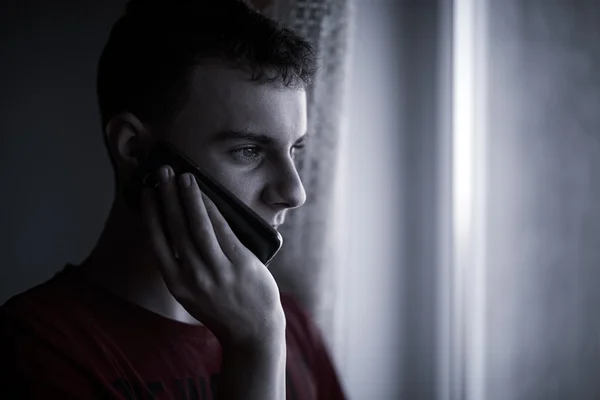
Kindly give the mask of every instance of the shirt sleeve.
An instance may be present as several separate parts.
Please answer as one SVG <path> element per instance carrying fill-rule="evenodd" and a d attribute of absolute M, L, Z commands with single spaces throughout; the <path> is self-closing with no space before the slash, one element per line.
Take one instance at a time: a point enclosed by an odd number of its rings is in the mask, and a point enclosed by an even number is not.
<path fill-rule="evenodd" d="M 10 317 L 0 309 L 0 398 L 13 399 L 47 399 L 51 398 L 70 399 L 99 399 L 99 390 L 70 356 L 68 349 L 58 347 L 56 341 L 52 339 L 52 333 L 46 338 L 36 333 L 34 327 L 20 318 Z"/>
<path fill-rule="evenodd" d="M 309 315 L 297 301 L 289 294 L 282 293 L 281 298 L 283 303 L 287 309 L 289 314 L 288 319 L 293 317 L 293 321 L 287 322 L 300 331 L 299 335 L 309 353 L 306 356 L 315 377 L 317 386 L 317 395 L 319 400 L 345 400 L 346 398 L 336 369 L 331 358 L 319 329 L 316 324 Z"/>

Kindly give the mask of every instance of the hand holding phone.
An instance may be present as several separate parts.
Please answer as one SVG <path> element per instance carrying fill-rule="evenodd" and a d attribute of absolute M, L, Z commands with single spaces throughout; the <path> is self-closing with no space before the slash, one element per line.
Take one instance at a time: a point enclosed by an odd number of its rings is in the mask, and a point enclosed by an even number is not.
<path fill-rule="evenodd" d="M 280 338 L 285 334 L 285 319 L 276 282 L 266 267 L 237 237 L 217 207 L 200 189 L 193 175 L 186 173 L 177 177 L 171 167 L 159 173 L 159 186 L 155 189 L 146 187 L 142 191 L 141 210 L 146 232 L 158 258 L 162 275 L 170 292 L 189 313 L 208 327 L 224 346 L 259 346 L 269 340 Z M 179 259 L 174 256 L 168 237 L 179 254 Z M 166 232 L 161 221 L 161 207 L 165 218 Z"/>
<path fill-rule="evenodd" d="M 169 165 L 174 171 L 178 175 L 188 172 L 194 175 L 201 191 L 212 200 L 224 217 L 235 234 L 244 245 L 251 251 L 267 266 L 280 249 L 283 242 L 281 235 L 249 207 L 242 202 L 232 193 L 212 178 L 188 157 L 166 141 L 159 141 L 154 147 L 148 156 L 135 171 L 123 194 L 129 205 L 135 209 L 139 208 L 142 187 L 154 187 L 157 181 L 154 173 L 160 166 Z"/>

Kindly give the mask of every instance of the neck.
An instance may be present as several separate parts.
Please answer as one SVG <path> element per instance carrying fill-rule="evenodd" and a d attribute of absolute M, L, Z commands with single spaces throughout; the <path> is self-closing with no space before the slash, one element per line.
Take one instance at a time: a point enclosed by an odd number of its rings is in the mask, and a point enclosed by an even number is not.
<path fill-rule="evenodd" d="M 158 260 L 154 255 L 154 251 L 151 244 L 144 238 L 141 214 L 130 209 L 118 198 L 114 202 L 102 233 L 92 252 L 80 266 L 87 278 L 116 295 L 144 308 L 171 319 L 190 324 L 199 324 L 175 299 L 168 290 L 160 273 L 158 265 Z"/>

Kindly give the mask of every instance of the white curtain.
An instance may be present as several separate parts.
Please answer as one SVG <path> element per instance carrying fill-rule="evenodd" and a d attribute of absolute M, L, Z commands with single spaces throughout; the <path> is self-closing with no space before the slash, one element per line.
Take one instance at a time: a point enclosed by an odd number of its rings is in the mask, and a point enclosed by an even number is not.
<path fill-rule="evenodd" d="M 328 344 L 334 335 L 335 312 L 339 283 L 337 279 L 340 263 L 337 255 L 341 249 L 336 248 L 335 205 L 335 188 L 338 178 L 339 143 L 343 134 L 344 88 L 347 83 L 350 39 L 351 7 L 349 0 L 254 0 L 255 5 L 268 15 L 273 17 L 309 40 L 313 45 L 319 59 L 319 73 L 314 85 L 308 92 L 308 131 L 311 136 L 304 151 L 298 159 L 298 169 L 307 193 L 307 201 L 303 207 L 291 213 L 287 223 L 282 229 L 284 244 L 282 251 L 273 262 L 271 269 L 281 288 L 291 292 L 302 302 L 321 327 Z"/>

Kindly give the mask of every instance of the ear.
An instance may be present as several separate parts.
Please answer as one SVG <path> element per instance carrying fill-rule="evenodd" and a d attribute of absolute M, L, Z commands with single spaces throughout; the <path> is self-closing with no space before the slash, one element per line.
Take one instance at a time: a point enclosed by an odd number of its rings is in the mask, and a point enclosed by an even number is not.
<path fill-rule="evenodd" d="M 108 149 L 117 169 L 117 175 L 119 178 L 128 177 L 142 161 L 154 142 L 154 138 L 146 125 L 139 120 L 136 116 L 130 113 L 122 113 L 114 116 L 107 122 L 104 132 L 107 138 Z"/>

